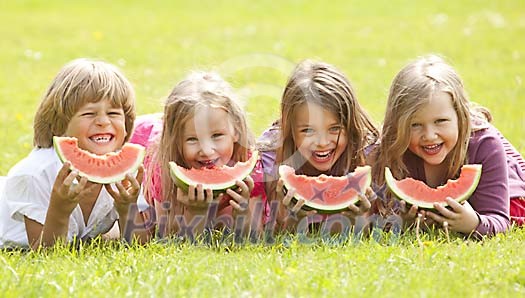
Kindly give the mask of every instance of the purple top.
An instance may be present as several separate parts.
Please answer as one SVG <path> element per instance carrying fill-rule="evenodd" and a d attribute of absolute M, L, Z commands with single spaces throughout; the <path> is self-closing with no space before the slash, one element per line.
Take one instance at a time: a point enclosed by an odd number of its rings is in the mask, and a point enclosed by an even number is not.
<path fill-rule="evenodd" d="M 492 235 L 496 233 L 505 231 L 509 225 L 509 198 L 525 197 L 525 161 L 520 154 L 494 126 L 490 125 L 486 128 L 476 131 L 471 136 L 468 149 L 468 164 L 483 164 L 482 175 L 477 189 L 468 200 L 480 218 L 480 223 L 476 230 L 478 235 Z M 258 149 L 261 155 L 264 172 L 277 180 L 277 168 L 275 164 L 276 155 L 275 151 L 279 146 L 280 130 L 278 126 L 274 124 L 269 129 L 265 130 L 258 140 Z M 422 160 L 408 151 L 405 157 L 405 161 L 412 178 L 424 181 L 426 180 Z M 370 149 L 374 146 L 370 146 L 366 149 Z M 366 150 L 367 155 L 370 150 Z"/>
<path fill-rule="evenodd" d="M 275 164 L 276 156 L 276 151 L 280 144 L 280 128 L 277 123 L 273 123 L 272 126 L 264 131 L 257 141 L 256 149 L 260 152 L 262 163 L 264 173 L 270 177 L 277 179 L 278 177 L 277 168 Z"/>
<path fill-rule="evenodd" d="M 509 170 L 509 194 L 511 199 L 521 197 L 525 197 L 525 161 L 520 153 L 505 138 L 498 132 L 502 141 L 506 156 Z"/>
<path fill-rule="evenodd" d="M 488 125 L 490 127 L 473 132 L 470 138 L 467 155 L 469 164 L 482 164 L 482 174 L 478 186 L 468 201 L 477 213 L 481 222 L 476 229 L 477 235 L 493 235 L 499 232 L 504 232 L 508 227 L 510 222 L 509 213 L 509 198 L 525 196 L 525 163 L 521 156 L 494 126 Z M 422 160 L 408 150 L 404 157 L 405 163 L 412 177 L 417 180 L 426 181 L 424 169 Z"/>

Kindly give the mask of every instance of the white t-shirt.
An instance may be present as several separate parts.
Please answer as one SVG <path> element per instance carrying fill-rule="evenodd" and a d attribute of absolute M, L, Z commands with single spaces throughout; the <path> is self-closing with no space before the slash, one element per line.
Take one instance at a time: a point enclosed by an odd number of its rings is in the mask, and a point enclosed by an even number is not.
<path fill-rule="evenodd" d="M 43 224 L 44 224 L 50 200 L 50 196 L 54 183 L 62 164 L 53 148 L 35 149 L 24 159 L 19 162 L 9 171 L 8 176 L 0 180 L 0 247 L 9 247 L 18 246 L 29 247 L 25 228 L 24 216 Z M 86 226 L 80 205 L 76 207 L 70 216 L 67 239 L 72 240 L 74 236 L 81 239 L 91 238 L 109 231 L 119 217 L 113 205 L 113 199 L 103 187 L 88 220 Z"/>

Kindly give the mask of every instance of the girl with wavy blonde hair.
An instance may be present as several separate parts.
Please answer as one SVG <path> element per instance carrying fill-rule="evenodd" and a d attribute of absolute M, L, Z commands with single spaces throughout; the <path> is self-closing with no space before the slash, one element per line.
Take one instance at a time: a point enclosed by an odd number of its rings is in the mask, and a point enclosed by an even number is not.
<path fill-rule="evenodd" d="M 487 109 L 473 104 L 468 100 L 463 83 L 456 71 L 441 58 L 435 55 L 430 55 L 418 59 L 405 66 L 395 77 L 390 89 L 380 144 L 372 156 L 374 167 L 374 179 L 377 185 L 383 185 L 385 167 L 389 167 L 397 180 L 408 177 L 423 181 L 432 188 L 445 184 L 447 180 L 457 178 L 463 165 L 468 164 L 481 164 L 484 169 L 477 189 L 463 206 L 452 200 L 446 200 L 452 209 L 447 209 L 435 203 L 435 212 L 427 211 L 419 211 L 429 223 L 441 225 L 446 222 L 451 229 L 468 235 L 473 234 L 477 237 L 484 235 L 492 235 L 506 230 L 509 224 L 509 198 L 525 196 L 525 164 L 519 154 L 497 130 L 490 124 L 491 116 Z M 416 205 L 408 209 L 404 202 L 400 202 L 399 211 L 406 223 L 412 223 L 418 211 Z M 378 200 L 378 210 L 387 213 L 392 210 L 393 202 L 391 193 L 386 192 L 383 200 Z"/>
<path fill-rule="evenodd" d="M 140 118 L 132 141 L 144 144 L 149 147 L 146 162 L 145 196 L 148 202 L 155 206 L 158 226 L 161 234 L 179 233 L 183 220 L 190 224 L 196 216 L 204 216 L 209 212 L 213 202 L 219 202 L 217 217 L 224 214 L 233 216 L 232 221 L 238 215 L 245 215 L 243 233 L 252 228 L 261 230 L 263 219 L 254 227 L 248 225 L 253 216 L 262 216 L 260 205 L 267 201 L 262 182 L 262 170 L 259 169 L 260 163 L 248 178 L 237 182 L 238 187 L 237 191 L 229 190 L 217 196 L 207 189 L 202 189 L 202 185 L 190 185 L 187 192 L 177 188 L 170 175 L 169 161 L 172 161 L 186 168 L 218 167 L 248 160 L 253 152 L 253 138 L 249 130 L 244 112 L 231 86 L 216 73 L 208 72 L 194 72 L 177 84 L 166 100 L 162 119 L 154 120 L 150 117 Z M 206 221 L 201 221 L 194 227 L 196 232 L 202 231 Z M 150 131 L 157 131 L 157 137 L 152 141 L 143 141 L 151 138 Z M 234 223 L 230 220 L 226 225 L 232 229 Z M 152 129 L 155 125 L 161 129 Z M 146 134 L 140 133 L 145 130 Z"/>

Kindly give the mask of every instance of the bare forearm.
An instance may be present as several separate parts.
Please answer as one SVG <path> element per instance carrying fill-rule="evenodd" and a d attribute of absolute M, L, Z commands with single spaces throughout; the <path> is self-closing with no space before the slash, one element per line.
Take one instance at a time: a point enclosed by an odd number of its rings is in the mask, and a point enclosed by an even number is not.
<path fill-rule="evenodd" d="M 69 214 L 66 215 L 59 212 L 50 207 L 47 212 L 46 219 L 43 226 L 39 241 L 35 241 L 31 244 L 33 248 L 40 246 L 48 247 L 54 245 L 58 241 L 66 242 L 68 233 L 69 223 Z"/>
<path fill-rule="evenodd" d="M 117 210 L 119 217 L 118 223 L 121 233 L 121 238 L 131 243 L 135 238 L 139 243 L 143 244 L 149 241 L 151 238 L 152 231 L 146 227 L 145 221 L 136 204 L 130 204 L 129 207 L 124 210 Z"/>
<path fill-rule="evenodd" d="M 300 219 L 297 215 L 293 215 L 287 208 L 287 207 L 282 204 L 280 204 L 277 216 L 277 221 L 280 231 L 292 232 L 296 230 Z"/>
<path fill-rule="evenodd" d="M 263 217 L 265 210 L 265 206 L 260 198 L 251 198 L 249 201 L 248 212 L 242 214 L 238 214 L 234 219 L 235 231 L 236 233 L 241 232 L 239 233 L 243 236 L 251 235 L 253 232 L 259 237 L 262 233 L 264 228 L 263 225 Z"/>
<path fill-rule="evenodd" d="M 296 231 L 297 229 L 298 223 L 299 221 L 291 216 L 286 216 L 281 222 L 280 220 L 281 231 L 292 232 Z"/>
<path fill-rule="evenodd" d="M 194 234 L 201 234 L 206 226 L 208 213 L 208 208 L 193 208 L 185 207 L 184 209 L 182 218 L 184 222 L 179 222 L 179 230 L 184 233 L 190 232 Z"/>

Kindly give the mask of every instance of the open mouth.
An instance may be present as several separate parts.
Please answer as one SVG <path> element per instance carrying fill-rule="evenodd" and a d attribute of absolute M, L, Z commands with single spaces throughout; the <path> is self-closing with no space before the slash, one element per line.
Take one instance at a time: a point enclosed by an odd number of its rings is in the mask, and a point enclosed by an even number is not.
<path fill-rule="evenodd" d="M 219 158 L 211 160 L 202 160 L 197 162 L 201 165 L 201 167 L 208 168 L 214 168 L 219 160 Z"/>
<path fill-rule="evenodd" d="M 332 156 L 333 156 L 334 150 L 326 150 L 324 151 L 314 151 L 312 154 L 312 159 L 317 162 L 326 162 L 330 160 L 331 160 Z"/>
<path fill-rule="evenodd" d="M 434 155 L 438 153 L 440 153 L 439 152 L 443 146 L 443 143 L 441 143 L 439 144 L 429 145 L 425 146 L 421 146 L 422 149 L 426 154 L 430 155 Z"/>
<path fill-rule="evenodd" d="M 112 141 L 114 137 L 112 134 L 99 134 L 88 137 L 90 140 L 98 144 L 104 144 L 108 143 Z"/>

